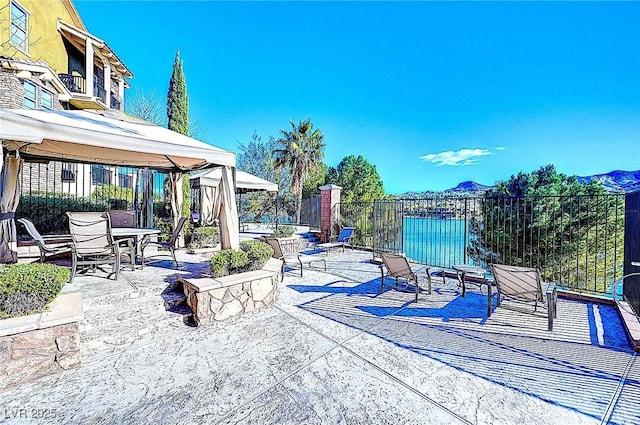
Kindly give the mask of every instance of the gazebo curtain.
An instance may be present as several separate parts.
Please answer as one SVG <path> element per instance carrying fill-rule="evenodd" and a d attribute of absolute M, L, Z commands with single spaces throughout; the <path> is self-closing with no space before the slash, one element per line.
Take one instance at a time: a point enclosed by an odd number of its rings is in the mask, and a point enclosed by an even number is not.
<path fill-rule="evenodd" d="M 170 186 L 171 190 L 170 197 L 170 202 L 172 211 L 173 229 L 177 227 L 179 220 L 182 215 L 183 198 L 182 181 L 182 173 L 173 172 L 169 174 Z M 184 247 L 184 236 L 181 232 L 177 246 Z"/>
<path fill-rule="evenodd" d="M 204 226 L 211 226 L 218 217 L 219 213 L 219 194 L 218 187 L 208 186 L 200 186 L 200 224 Z M 218 208 L 216 209 L 216 204 Z"/>
<path fill-rule="evenodd" d="M 220 207 L 215 209 L 219 211 L 219 218 L 221 238 L 221 249 L 239 249 L 239 227 L 235 197 L 235 190 L 233 177 L 231 167 L 225 166 L 222 173 L 222 178 L 218 187 L 219 194 L 217 203 Z"/>
<path fill-rule="evenodd" d="M 14 157 L 7 153 L 4 159 L 0 173 L 0 262 L 5 263 L 13 263 L 17 262 L 17 233 L 15 223 L 15 212 L 17 208 L 21 191 L 21 186 L 19 176 L 23 161 L 18 154 Z"/>

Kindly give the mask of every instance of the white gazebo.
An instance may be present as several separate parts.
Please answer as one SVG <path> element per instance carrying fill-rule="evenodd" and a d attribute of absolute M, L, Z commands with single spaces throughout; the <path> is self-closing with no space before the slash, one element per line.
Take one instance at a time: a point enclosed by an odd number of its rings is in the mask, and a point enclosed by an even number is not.
<path fill-rule="evenodd" d="M 223 176 L 223 168 L 216 168 L 193 175 L 190 179 L 191 187 L 200 189 L 200 224 L 207 225 L 212 224 L 217 217 L 217 213 L 220 209 L 214 206 L 219 202 L 222 174 Z M 259 191 L 278 192 L 278 185 L 249 173 L 237 170 L 236 173 L 236 183 L 235 192 L 240 194 Z"/>
<path fill-rule="evenodd" d="M 17 242 L 14 216 L 20 197 L 19 173 L 24 160 L 52 160 L 147 168 L 169 173 L 172 189 L 171 201 L 175 226 L 181 210 L 182 197 L 180 181 L 183 173 L 204 169 L 219 167 L 221 175 L 219 208 L 222 248 L 239 248 L 238 220 L 235 202 L 233 177 L 235 166 L 235 154 L 117 111 L 65 111 L 0 109 L 0 140 L 3 148 L 2 169 L 0 176 L 0 262 L 14 262 L 17 257 Z"/>

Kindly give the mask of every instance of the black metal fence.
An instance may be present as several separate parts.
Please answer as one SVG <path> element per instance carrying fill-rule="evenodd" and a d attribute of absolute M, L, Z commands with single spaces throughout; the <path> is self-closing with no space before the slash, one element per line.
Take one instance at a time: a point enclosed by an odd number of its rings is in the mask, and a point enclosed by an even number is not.
<path fill-rule="evenodd" d="M 296 200 L 292 197 L 279 197 L 272 193 L 259 192 L 237 195 L 237 201 L 240 221 L 243 222 L 277 224 L 292 224 L 296 223 Z M 309 197 L 302 199 L 300 221 L 301 225 L 308 226 L 312 229 L 316 230 L 320 228 L 320 219 L 321 195 L 313 195 Z"/>
<path fill-rule="evenodd" d="M 321 215 L 321 195 L 311 195 L 311 196 L 302 200 L 300 224 L 309 226 L 312 229 L 320 229 Z"/>
<path fill-rule="evenodd" d="M 613 281 L 621 276 L 623 271 L 625 227 L 624 194 L 586 196 L 542 196 L 523 198 L 499 197 L 492 198 L 476 197 L 435 197 L 422 199 L 379 201 L 364 203 L 340 203 L 342 226 L 356 227 L 355 242 L 359 246 L 371 248 L 375 254 L 381 252 L 403 252 L 414 261 L 446 268 L 456 264 L 471 264 L 487 267 L 488 263 L 510 264 L 539 268 L 546 279 L 573 290 L 607 293 Z"/>
<path fill-rule="evenodd" d="M 153 226 L 154 217 L 158 218 L 166 216 L 170 211 L 165 204 L 164 193 L 164 174 L 144 169 L 53 161 L 46 162 L 24 162 L 21 174 L 21 196 L 16 214 L 17 218 L 29 218 L 42 234 L 68 234 L 66 211 L 75 211 L 136 210 L 138 226 Z M 18 225 L 19 236 L 27 237 L 26 232 Z"/>

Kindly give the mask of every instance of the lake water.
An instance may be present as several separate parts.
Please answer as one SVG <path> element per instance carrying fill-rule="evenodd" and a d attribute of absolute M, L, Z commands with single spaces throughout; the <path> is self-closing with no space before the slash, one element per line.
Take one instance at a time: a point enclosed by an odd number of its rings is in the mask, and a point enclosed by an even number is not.
<path fill-rule="evenodd" d="M 454 264 L 473 264 L 472 260 L 464 252 L 469 240 L 468 220 L 458 219 L 418 218 L 405 217 L 403 223 L 403 250 L 408 257 L 418 262 L 443 267 L 449 267 Z"/>

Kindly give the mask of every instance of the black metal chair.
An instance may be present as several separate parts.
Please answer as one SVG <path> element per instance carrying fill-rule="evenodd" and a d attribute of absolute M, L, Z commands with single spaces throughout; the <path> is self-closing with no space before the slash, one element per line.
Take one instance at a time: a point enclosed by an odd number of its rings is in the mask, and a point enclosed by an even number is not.
<path fill-rule="evenodd" d="M 156 236 L 146 236 L 141 242 L 140 251 L 141 249 L 141 267 L 144 268 L 145 254 L 145 249 L 149 246 L 156 246 L 156 247 L 169 250 L 174 262 L 177 268 L 178 263 L 176 259 L 175 252 L 177 248 L 177 243 L 180 235 L 188 218 L 181 216 L 176 227 L 172 233 L 168 235 L 169 237 L 167 241 L 157 240 L 152 240 L 151 237 L 161 237 L 164 235 Z"/>

